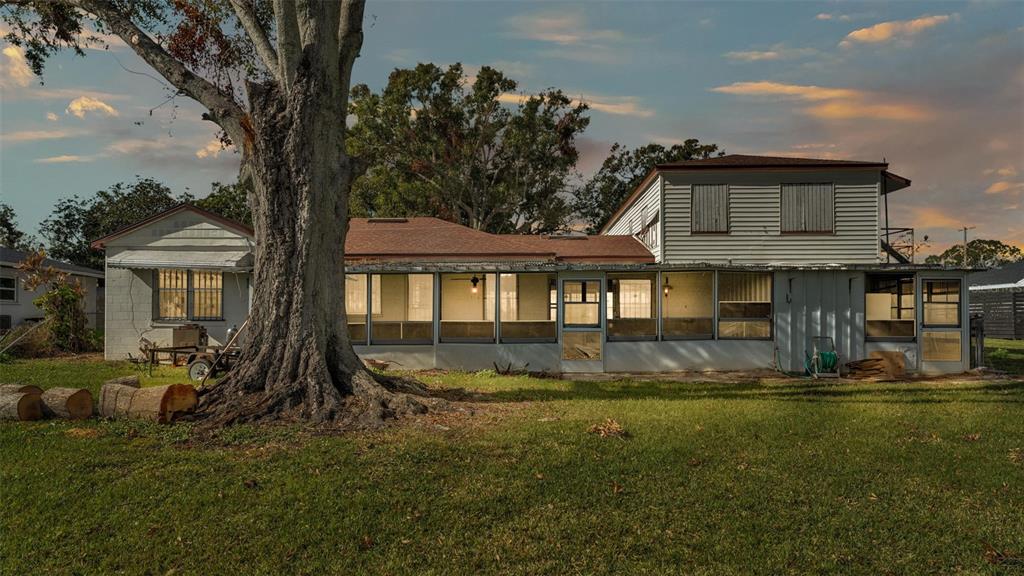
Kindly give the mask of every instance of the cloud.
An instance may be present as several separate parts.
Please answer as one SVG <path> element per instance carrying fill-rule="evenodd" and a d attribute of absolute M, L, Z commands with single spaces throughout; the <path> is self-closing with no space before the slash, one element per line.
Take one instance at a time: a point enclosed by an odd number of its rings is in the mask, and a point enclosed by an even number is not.
<path fill-rule="evenodd" d="M 641 105 L 639 98 L 630 96 L 621 97 L 607 96 L 582 96 L 572 100 L 572 104 L 576 105 L 582 102 L 588 105 L 590 109 L 608 114 L 646 118 L 654 116 L 654 111 Z M 530 95 L 514 93 L 503 93 L 498 96 L 499 101 L 511 104 L 521 104 L 529 99 Z"/>
<path fill-rule="evenodd" d="M 882 43 L 894 40 L 906 40 L 924 31 L 949 21 L 954 15 L 936 15 L 934 16 L 923 16 L 914 20 L 884 22 L 850 32 L 840 43 L 840 47 L 849 47 L 858 43 Z"/>
<path fill-rule="evenodd" d="M 46 112 L 46 117 L 48 121 L 55 122 L 59 120 L 59 118 L 57 114 L 53 112 Z"/>
<path fill-rule="evenodd" d="M 962 220 L 948 214 L 941 209 L 936 207 L 922 207 L 914 211 L 912 224 L 914 228 L 959 228 L 962 224 Z"/>
<path fill-rule="evenodd" d="M 736 61 L 749 62 L 754 62 L 792 59 L 815 55 L 818 51 L 814 48 L 788 48 L 781 44 L 777 44 L 766 50 L 730 51 L 723 55 L 725 58 Z"/>
<path fill-rule="evenodd" d="M 85 133 L 79 130 L 61 129 L 55 130 L 30 130 L 7 133 L 2 135 L 2 139 L 4 143 L 14 143 L 53 140 L 79 136 Z"/>
<path fill-rule="evenodd" d="M 711 88 L 713 92 L 742 96 L 759 97 L 769 97 L 819 103 L 803 109 L 804 113 L 817 118 L 829 120 L 845 120 L 861 118 L 868 118 L 903 121 L 920 121 L 930 118 L 933 114 L 926 108 L 919 105 L 886 101 L 885 96 L 855 89 L 824 87 L 813 85 L 803 85 L 789 84 L 767 81 L 739 82 L 728 85 Z"/>
<path fill-rule="evenodd" d="M 219 157 L 220 153 L 224 150 L 222 142 L 218 139 L 215 138 L 210 140 L 200 149 L 195 152 L 195 156 L 198 158 L 203 159 L 210 157 L 215 158 Z"/>
<path fill-rule="evenodd" d="M 1012 177 L 1017 175 L 1018 173 L 1016 168 L 1012 166 L 1007 166 L 1000 168 L 996 169 L 994 168 L 990 168 L 983 171 L 983 175 L 990 175 L 994 174 L 1005 177 Z"/>
<path fill-rule="evenodd" d="M 1024 183 L 1020 182 L 1003 181 L 999 181 L 992 184 L 985 190 L 985 194 L 997 194 L 1009 191 L 1021 190 L 1024 186 Z"/>
<path fill-rule="evenodd" d="M 592 29 L 587 26 L 585 15 L 583 11 L 563 12 L 550 11 L 525 15 L 514 16 L 505 20 L 513 36 L 519 38 L 563 45 L 577 45 L 611 41 L 616 42 L 623 40 L 625 36 L 621 31 L 609 29 Z"/>
<path fill-rule="evenodd" d="M 95 112 L 107 116 L 119 116 L 119 112 L 115 108 L 99 99 L 88 96 L 79 96 L 70 102 L 65 113 L 73 115 L 79 118 L 84 118 L 88 112 Z"/>
<path fill-rule="evenodd" d="M 19 87 L 27 87 L 32 81 L 34 75 L 28 65 L 21 48 L 11 45 L 3 47 L 2 54 L 3 58 L 0 62 L 0 87 L 8 88 Z"/>
<path fill-rule="evenodd" d="M 51 157 L 35 159 L 34 162 L 42 164 L 65 163 L 90 162 L 95 158 L 91 157 L 74 155 L 60 155 Z"/>

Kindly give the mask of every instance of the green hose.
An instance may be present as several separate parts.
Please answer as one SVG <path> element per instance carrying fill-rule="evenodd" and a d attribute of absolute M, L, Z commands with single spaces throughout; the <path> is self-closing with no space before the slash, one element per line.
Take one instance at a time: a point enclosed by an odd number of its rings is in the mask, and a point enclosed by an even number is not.
<path fill-rule="evenodd" d="M 834 372 L 838 361 L 838 356 L 836 352 L 828 351 L 819 351 L 820 365 L 820 369 L 822 373 L 830 373 Z"/>

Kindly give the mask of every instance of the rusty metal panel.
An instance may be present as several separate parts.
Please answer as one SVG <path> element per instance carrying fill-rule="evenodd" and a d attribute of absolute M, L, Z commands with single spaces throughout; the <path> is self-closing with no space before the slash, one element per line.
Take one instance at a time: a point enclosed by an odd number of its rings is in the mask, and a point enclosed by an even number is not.
<path fill-rule="evenodd" d="M 691 216 L 692 233 L 702 233 L 729 232 L 729 187 L 725 184 L 695 184 L 692 189 L 692 202 L 693 206 Z"/>

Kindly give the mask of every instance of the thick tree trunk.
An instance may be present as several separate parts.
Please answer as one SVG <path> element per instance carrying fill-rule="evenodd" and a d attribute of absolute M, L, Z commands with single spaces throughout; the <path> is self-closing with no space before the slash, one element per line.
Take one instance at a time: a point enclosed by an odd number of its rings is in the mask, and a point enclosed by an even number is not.
<path fill-rule="evenodd" d="M 198 417 L 213 425 L 282 419 L 341 424 L 356 427 L 375 427 L 396 414 L 426 410 L 422 402 L 381 383 L 362 364 L 349 341 L 344 304 L 344 241 L 347 227 L 348 195 L 355 172 L 344 150 L 345 95 L 337 93 L 336 84 L 311 72 L 318 66 L 301 66 L 291 89 L 285 95 L 276 86 L 250 85 L 251 125 L 243 164 L 253 181 L 254 195 L 252 208 L 257 244 L 253 283 L 254 293 L 242 356 L 236 367 L 218 384 L 201 395 Z"/>

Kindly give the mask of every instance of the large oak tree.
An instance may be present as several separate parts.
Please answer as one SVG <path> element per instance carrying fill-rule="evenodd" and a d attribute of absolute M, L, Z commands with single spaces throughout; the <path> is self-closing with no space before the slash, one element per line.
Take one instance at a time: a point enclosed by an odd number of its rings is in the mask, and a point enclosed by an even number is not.
<path fill-rule="evenodd" d="M 345 122 L 352 70 L 362 44 L 364 1 L 256 0 L 4 0 L 3 18 L 12 30 L 7 40 L 24 48 L 28 63 L 40 74 L 47 57 L 61 48 L 80 51 L 90 29 L 118 36 L 171 85 L 206 108 L 204 118 L 218 125 L 241 153 L 242 177 L 252 185 L 252 215 L 256 238 L 254 289 L 246 346 L 237 369 L 201 398 L 200 416 L 215 424 L 283 418 L 372 426 L 397 413 L 423 410 L 423 404 L 405 392 L 396 391 L 397 383 L 376 377 L 365 369 L 351 346 L 346 329 L 343 258 L 350 188 L 363 163 L 347 154 Z"/>

